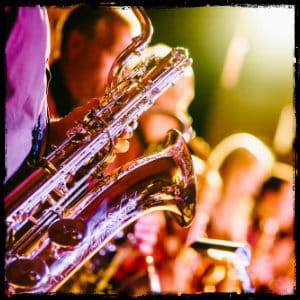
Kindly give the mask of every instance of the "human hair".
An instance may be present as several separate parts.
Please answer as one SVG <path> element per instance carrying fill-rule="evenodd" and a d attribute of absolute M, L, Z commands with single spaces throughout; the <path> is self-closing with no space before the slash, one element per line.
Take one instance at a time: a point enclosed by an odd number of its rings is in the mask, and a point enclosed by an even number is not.
<path fill-rule="evenodd" d="M 285 163 L 279 162 L 275 162 L 275 163 L 270 176 L 269 177 L 263 184 L 261 188 L 260 194 L 257 196 L 262 197 L 266 192 L 271 191 L 278 192 L 283 184 L 285 183 L 289 183 L 293 184 L 293 169 L 291 165 Z"/>
<path fill-rule="evenodd" d="M 266 180 L 262 186 L 259 197 L 260 196 L 263 196 L 266 191 L 275 191 L 275 192 L 279 191 L 279 190 L 281 186 L 284 181 L 283 179 L 276 177 L 272 176 Z"/>
<path fill-rule="evenodd" d="M 130 28 L 131 26 L 130 22 L 124 17 L 119 13 L 116 7 L 106 6 L 93 6 L 85 4 L 78 6 L 70 12 L 65 21 L 63 25 L 62 29 L 61 50 L 65 49 L 69 36 L 72 30 L 77 30 L 90 39 L 94 38 L 96 24 L 102 19 L 111 19 L 116 20 L 121 23 Z"/>

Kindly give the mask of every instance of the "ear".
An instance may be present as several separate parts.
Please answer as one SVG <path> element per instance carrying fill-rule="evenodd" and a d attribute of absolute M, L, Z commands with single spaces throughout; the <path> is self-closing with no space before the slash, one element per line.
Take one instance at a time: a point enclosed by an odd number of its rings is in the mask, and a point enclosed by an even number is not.
<path fill-rule="evenodd" d="M 83 49 L 86 43 L 86 37 L 81 33 L 77 30 L 72 30 L 69 35 L 69 38 L 67 42 L 67 51 L 69 56 L 71 57 L 75 57 L 79 54 L 78 53 L 82 52 Z"/>

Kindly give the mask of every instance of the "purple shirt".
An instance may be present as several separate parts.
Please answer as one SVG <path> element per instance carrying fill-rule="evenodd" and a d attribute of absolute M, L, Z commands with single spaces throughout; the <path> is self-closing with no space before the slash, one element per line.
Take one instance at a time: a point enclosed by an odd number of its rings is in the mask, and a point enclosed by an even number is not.
<path fill-rule="evenodd" d="M 6 103 L 5 122 L 6 132 L 5 136 L 6 150 L 6 180 L 10 178 L 18 169 L 29 153 L 32 145 L 32 131 L 37 122 L 39 115 L 43 116 L 42 117 L 44 128 L 46 123 L 46 98 L 47 84 L 46 71 L 50 49 L 50 38 L 49 23 L 46 8 L 37 7 L 19 7 L 15 21 L 13 24 L 6 42 L 5 52 L 6 60 Z M 6 12 L 11 8 L 5 8 Z"/>

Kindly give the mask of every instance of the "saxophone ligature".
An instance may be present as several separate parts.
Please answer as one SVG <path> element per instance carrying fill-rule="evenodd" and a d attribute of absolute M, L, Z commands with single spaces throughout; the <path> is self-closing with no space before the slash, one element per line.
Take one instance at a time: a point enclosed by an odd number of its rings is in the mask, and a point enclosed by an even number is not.
<path fill-rule="evenodd" d="M 135 65 L 129 73 L 125 66 L 132 56 L 138 53 L 142 58 L 142 51 L 150 41 L 152 33 L 152 24 L 142 7 L 131 7 L 141 26 L 141 34 L 133 39 L 131 44 L 119 55 L 111 69 L 103 103 L 98 107 L 91 110 L 69 131 L 65 140 L 53 150 L 29 176 L 5 197 L 6 238 L 5 261 L 5 291 L 8 295 L 24 293 L 43 293 L 54 292 L 118 232 L 144 214 L 156 210 L 171 210 L 181 226 L 189 226 L 194 218 L 196 188 L 192 162 L 190 154 L 184 140 L 178 131 L 173 130 L 168 134 L 162 151 L 138 159 L 122 166 L 108 175 L 103 172 L 111 153 L 114 139 L 129 126 L 133 128 L 134 124 L 141 114 L 146 111 L 161 94 L 180 77 L 184 70 L 191 62 L 186 49 L 178 47 L 171 50 L 166 56 L 159 58 L 152 56 Z M 90 178 L 96 179 L 96 184 L 91 184 Z"/>

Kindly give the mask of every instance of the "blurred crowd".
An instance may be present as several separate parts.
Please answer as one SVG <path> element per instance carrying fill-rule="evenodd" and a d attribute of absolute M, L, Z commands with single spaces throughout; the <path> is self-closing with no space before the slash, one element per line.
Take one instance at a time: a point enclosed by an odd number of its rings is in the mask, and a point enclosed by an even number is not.
<path fill-rule="evenodd" d="M 212 147 L 202 138 L 196 135 L 188 109 L 194 98 L 194 75 L 192 67 L 188 67 L 180 79 L 160 96 L 149 111 L 145 112 L 138 121 L 138 126 L 127 139 L 119 141 L 121 146 L 129 144 L 125 151 L 117 151 L 115 158 L 107 167 L 106 173 L 145 154 L 159 151 L 168 130 L 174 128 L 183 134 L 192 156 L 197 186 L 196 211 L 192 225 L 187 228 L 180 227 L 170 212 L 160 211 L 152 212 L 141 217 L 130 226 L 122 231 L 115 237 L 89 261 L 62 287 L 61 291 L 76 293 L 125 293 L 132 296 L 158 292 L 176 294 L 214 292 L 245 292 L 241 276 L 236 267 L 239 259 L 234 251 L 228 256 L 225 250 L 214 256 L 208 251 L 198 251 L 190 246 L 203 238 L 217 240 L 221 248 L 227 242 L 244 243 L 250 247 L 252 257 L 243 265 L 254 292 L 267 292 L 279 294 L 291 294 L 295 293 L 296 275 L 294 224 L 294 175 L 293 166 L 279 161 L 273 149 L 258 137 L 246 132 L 238 132 L 226 137 L 217 145 Z M 120 52 L 130 44 L 132 39 L 132 25 L 121 10 L 79 6 L 77 8 L 66 10 L 64 22 L 61 26 L 61 42 L 59 53 L 50 66 L 51 77 L 47 101 L 51 119 L 56 120 L 65 116 L 75 109 L 87 104 L 95 105 L 104 94 L 110 68 Z M 146 48 L 144 54 L 147 58 L 153 55 L 164 57 L 172 48 L 164 44 L 157 44 Z M 49 9 L 49 16 L 55 21 L 55 10 Z M 52 134 L 56 132 L 53 127 Z"/>

